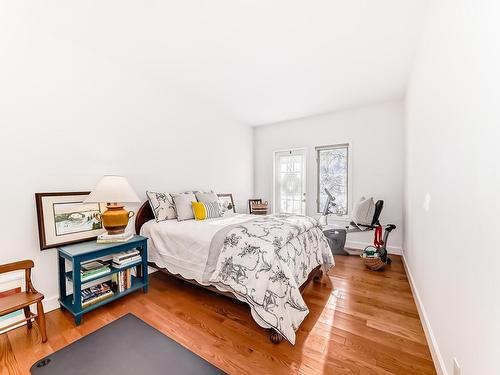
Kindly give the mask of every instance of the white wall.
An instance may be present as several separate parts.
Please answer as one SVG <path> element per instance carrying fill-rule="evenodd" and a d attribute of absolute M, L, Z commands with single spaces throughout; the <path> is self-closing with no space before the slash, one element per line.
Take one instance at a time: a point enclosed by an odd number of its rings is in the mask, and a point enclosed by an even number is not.
<path fill-rule="evenodd" d="M 406 102 L 407 114 L 406 139 L 407 160 L 406 181 L 406 226 L 404 254 L 428 322 L 438 364 L 441 373 L 453 374 L 453 357 L 457 358 L 462 368 L 462 375 L 487 375 L 500 374 L 500 281 L 499 276 L 500 252 L 498 244 L 498 221 L 500 181 L 499 170 L 500 152 L 498 148 L 500 116 L 499 96 L 500 76 L 499 21 L 500 3 L 492 1 L 462 0 L 433 1 L 427 26 L 411 79 Z M 428 212 L 424 207 L 427 195 L 430 199 Z"/>
<path fill-rule="evenodd" d="M 351 143 L 352 191 L 353 200 L 357 200 L 363 195 L 385 200 L 385 205 L 381 218 L 382 223 L 395 223 L 399 228 L 392 233 L 389 242 L 389 249 L 393 252 L 400 252 L 402 243 L 403 159 L 403 125 L 404 117 L 402 101 L 395 101 L 362 108 L 338 112 L 260 127 L 254 128 L 255 196 L 273 202 L 273 151 L 294 148 L 308 148 L 307 169 L 306 211 L 307 215 L 316 215 L 317 172 L 315 146 Z M 361 248 L 372 242 L 373 232 L 361 234 L 350 234 L 348 245 Z"/>
<path fill-rule="evenodd" d="M 22 17 L 22 12 L 2 21 L 0 59 L 0 209 L 0 263 L 30 258 L 35 261 L 34 284 L 46 297 L 50 308 L 56 306 L 57 284 L 56 250 L 39 251 L 34 192 L 90 190 L 103 174 L 113 173 L 125 175 L 142 199 L 146 189 L 181 191 L 189 189 L 213 189 L 220 192 L 233 192 L 240 210 L 246 210 L 245 202 L 252 194 L 252 130 L 221 115 L 194 96 L 163 83 L 159 84 L 81 47 L 48 32 L 36 22 L 38 14 Z"/>

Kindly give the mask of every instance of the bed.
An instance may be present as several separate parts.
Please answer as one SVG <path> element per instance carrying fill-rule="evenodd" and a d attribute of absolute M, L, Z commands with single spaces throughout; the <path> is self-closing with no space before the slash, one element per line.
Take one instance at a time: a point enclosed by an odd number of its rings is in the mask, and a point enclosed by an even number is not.
<path fill-rule="evenodd" d="M 312 280 L 319 281 L 322 276 L 334 263 L 329 246 L 317 221 L 306 216 L 286 215 L 276 215 L 260 216 L 244 214 L 234 214 L 202 221 L 192 220 L 181 221 L 171 220 L 157 222 L 147 200 L 138 211 L 135 224 L 136 232 L 149 238 L 148 243 L 148 261 L 151 266 L 163 272 L 196 285 L 244 302 L 249 305 L 253 319 L 262 327 L 271 330 L 270 340 L 274 343 L 278 343 L 285 339 L 294 344 L 296 330 L 309 311 L 302 298 L 301 293 Z"/>

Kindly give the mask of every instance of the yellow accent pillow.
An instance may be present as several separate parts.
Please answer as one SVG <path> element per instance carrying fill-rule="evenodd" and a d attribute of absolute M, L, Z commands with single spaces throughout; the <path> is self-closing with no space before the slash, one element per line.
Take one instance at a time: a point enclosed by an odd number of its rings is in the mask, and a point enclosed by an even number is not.
<path fill-rule="evenodd" d="M 201 202 L 192 202 L 192 207 L 194 216 L 196 220 L 205 220 L 207 217 L 206 209 L 205 205 Z"/>

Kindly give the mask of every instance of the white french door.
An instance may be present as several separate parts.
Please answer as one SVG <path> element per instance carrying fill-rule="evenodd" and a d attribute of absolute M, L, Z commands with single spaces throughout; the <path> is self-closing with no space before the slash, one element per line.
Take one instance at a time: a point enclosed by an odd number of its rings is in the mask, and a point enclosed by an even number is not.
<path fill-rule="evenodd" d="M 306 202 L 306 149 L 298 149 L 294 150 L 274 152 L 274 212 L 280 213 L 305 214 Z"/>

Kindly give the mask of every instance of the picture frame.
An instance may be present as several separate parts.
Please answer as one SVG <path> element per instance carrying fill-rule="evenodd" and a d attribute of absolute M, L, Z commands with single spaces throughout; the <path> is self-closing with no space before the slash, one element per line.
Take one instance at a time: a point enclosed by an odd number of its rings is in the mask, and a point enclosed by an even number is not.
<path fill-rule="evenodd" d="M 223 208 L 223 214 L 228 211 L 232 210 L 234 214 L 235 213 L 236 213 L 233 197 L 231 193 L 225 193 L 223 194 L 217 194 L 217 195 L 221 201 Z"/>
<path fill-rule="evenodd" d="M 64 245 L 93 240 L 105 231 L 98 217 L 105 209 L 105 204 L 95 203 L 82 203 L 91 192 L 85 192 L 61 192 L 35 193 L 40 249 L 44 250 Z"/>

